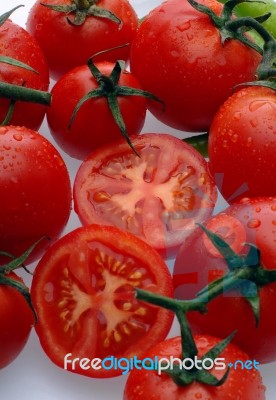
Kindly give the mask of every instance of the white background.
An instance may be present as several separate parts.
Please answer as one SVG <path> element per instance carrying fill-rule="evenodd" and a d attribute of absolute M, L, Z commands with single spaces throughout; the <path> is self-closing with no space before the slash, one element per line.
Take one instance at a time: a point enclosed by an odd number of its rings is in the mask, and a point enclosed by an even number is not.
<path fill-rule="evenodd" d="M 65 371 L 55 366 L 47 357 L 41 348 L 36 333 L 32 331 L 29 341 L 21 354 L 12 364 L 0 371 L 0 395 L 3 400 L 111 400 L 122 400 L 124 385 L 126 377 L 122 377 L 105 380 L 98 380 L 80 376 Z M 0 4 L 0 14 L 5 12 L 20 4 L 24 4 L 25 7 L 15 11 L 11 19 L 15 22 L 24 27 L 30 7 L 34 4 L 34 0 L 24 0 L 20 3 L 19 0 L 9 0 L 7 3 L 2 0 Z M 276 384 L 274 377 L 276 370 L 276 363 L 261 366 L 261 372 L 263 376 L 264 382 L 267 387 L 267 400 L 275 400 Z M 167 127 L 155 120 L 152 116 L 148 114 L 143 132 L 157 132 L 170 133 L 182 137 L 182 133 Z M 130 2 L 135 8 L 140 18 L 157 5 L 161 3 L 161 0 L 130 0 Z M 70 171 L 71 178 L 73 178 L 79 165 L 79 161 L 72 160 L 65 154 L 61 151 L 62 156 L 67 164 Z M 78 219 L 73 211 L 65 233 L 80 225 Z M 44 135 L 51 141 L 53 141 L 48 131 L 45 121 L 39 131 Z M 178 334 L 178 327 L 175 323 L 169 336 L 174 336 Z M 225 205 L 220 201 L 219 208 Z M 273 319 L 273 314 L 274 310 L 271 310 Z"/>

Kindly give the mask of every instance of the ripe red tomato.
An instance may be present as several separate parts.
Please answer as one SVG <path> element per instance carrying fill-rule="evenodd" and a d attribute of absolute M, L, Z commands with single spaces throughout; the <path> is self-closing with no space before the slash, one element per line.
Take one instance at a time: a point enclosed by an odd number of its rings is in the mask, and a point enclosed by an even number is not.
<path fill-rule="evenodd" d="M 133 8 L 130 4 L 128 0 L 108 0 L 90 1 L 86 4 L 92 7 L 97 6 L 100 10 L 105 9 L 111 12 L 121 20 L 122 25 L 104 18 L 88 16 L 82 25 L 76 26 L 68 22 L 68 18 L 73 21 L 75 13 L 63 13 L 52 10 L 42 5 L 40 0 L 37 0 L 34 4 L 30 11 L 26 25 L 28 30 L 37 40 L 44 52 L 50 68 L 51 76 L 56 80 L 66 72 L 77 66 L 84 65 L 90 57 L 101 51 L 109 49 L 132 42 L 134 36 L 138 25 L 138 18 Z M 115 61 L 119 59 L 127 59 L 129 54 L 129 46 L 113 50 L 97 58 L 98 61 L 108 60 L 109 61 Z M 44 0 L 43 4 L 47 5 L 70 6 L 77 5 L 82 1 L 64 0 Z"/>
<path fill-rule="evenodd" d="M 149 109 L 159 120 L 175 128 L 188 131 L 207 131 L 216 112 L 221 104 L 231 95 L 233 87 L 239 83 L 254 80 L 254 75 L 260 60 L 260 55 L 255 51 L 235 40 L 228 40 L 222 45 L 220 33 L 208 16 L 195 10 L 187 1 L 179 0 L 169 0 L 152 10 L 142 23 L 132 44 L 130 60 L 131 69 L 144 88 L 157 96 L 165 103 L 165 112 L 159 104 L 149 101 Z M 208 6 L 218 15 L 221 11 L 222 5 L 214 0 L 205 0 L 201 2 Z"/>
<path fill-rule="evenodd" d="M 194 312 L 188 313 L 188 318 L 195 332 L 202 332 L 219 337 L 226 337 L 237 328 L 237 333 L 233 340 L 237 344 L 252 358 L 260 362 L 269 362 L 276 359 L 276 322 L 271 313 L 276 304 L 276 283 L 270 283 L 259 288 L 260 304 L 260 315 L 259 324 L 256 328 L 254 315 L 250 305 L 239 291 L 231 290 L 212 300 L 208 305 L 208 312 L 204 314 Z M 231 206 L 206 222 L 207 228 L 223 237 L 238 254 L 246 254 L 246 243 L 256 244 L 261 253 L 261 265 L 268 270 L 276 269 L 276 198 L 256 198 L 254 199 L 245 199 Z M 177 256 L 174 268 L 175 298 L 194 298 L 196 294 L 209 283 L 224 275 L 228 270 L 225 260 L 217 252 L 203 231 L 199 227 L 183 244 Z M 221 318 L 224 314 L 225 318 Z"/>
<path fill-rule="evenodd" d="M 42 136 L 36 132 L 24 127 L 7 126 L 9 127 L 0 127 L 0 186 L 1 190 L 0 203 L 0 250 L 8 252 L 15 256 L 19 256 L 38 240 L 44 236 L 49 237 L 53 241 L 57 239 L 67 222 L 70 213 L 71 199 L 71 190 L 68 172 L 63 160 L 57 150 Z M 38 257 L 42 250 L 49 246 L 50 241 L 44 240 L 35 248 L 28 261 L 33 260 Z"/>
<path fill-rule="evenodd" d="M 71 361 L 76 358 L 103 359 L 113 356 L 117 358 L 138 356 L 155 344 L 165 338 L 171 326 L 173 314 L 166 310 L 136 300 L 134 286 L 168 296 L 172 296 L 172 283 L 170 274 L 166 265 L 160 256 L 149 245 L 132 235 L 117 228 L 91 225 L 74 230 L 55 243 L 45 254 L 36 268 L 31 291 L 32 297 L 39 321 L 35 327 L 43 348 L 53 362 L 61 368 L 65 368 L 65 355 Z M 82 368 L 80 361 L 73 364 L 69 362 L 66 369 L 76 373 L 99 378 L 121 375 L 120 369 L 104 369 Z"/>
<path fill-rule="evenodd" d="M 234 399 L 251 400 L 265 400 L 265 390 L 260 373 L 253 369 L 250 370 L 240 368 L 232 368 L 226 380 L 223 385 L 217 387 L 204 384 L 195 381 L 191 384 L 186 386 L 179 386 L 173 381 L 171 377 L 164 372 L 160 375 L 155 371 L 134 369 L 130 374 L 126 383 L 123 400 L 142 400 L 146 399 L 151 400 L 193 400 L 197 399 L 204 400 L 230 400 Z M 181 341 L 180 337 L 175 337 L 160 343 L 144 354 L 143 358 L 156 359 L 154 357 L 170 359 L 170 357 L 181 358 Z M 229 344 L 219 357 L 224 358 L 224 362 L 226 366 L 230 363 L 234 364 L 238 360 L 245 363 L 249 357 L 241 350 L 233 344 Z M 221 341 L 219 339 L 205 335 L 195 336 L 195 342 L 198 348 L 198 357 L 200 358 Z M 219 370 L 214 369 L 210 371 L 217 379 L 221 379 L 227 369 Z"/>
<path fill-rule="evenodd" d="M 87 100 L 81 107 L 77 113 L 73 122 L 69 130 L 69 124 L 75 108 L 80 99 L 91 91 L 99 88 L 99 84 L 93 76 L 87 65 L 76 68 L 64 75 L 55 85 L 52 90 L 52 103 L 47 112 L 47 119 L 50 130 L 54 138 L 62 149 L 72 156 L 79 159 L 83 159 L 93 150 L 114 140 L 122 137 L 122 133 L 116 123 L 109 107 L 108 102 L 106 97 L 94 98 Z M 119 106 L 127 131 L 131 134 L 140 133 L 145 121 L 146 111 L 146 101 L 144 97 L 138 96 L 117 96 Z M 141 89 L 140 85 L 136 78 L 130 73 L 126 71 L 121 73 L 118 85 Z M 95 64 L 102 74 L 109 76 L 113 69 L 115 64 L 107 62 Z"/>
<path fill-rule="evenodd" d="M 48 91 L 49 81 L 49 70 L 44 56 L 39 46 L 34 38 L 25 30 L 8 19 L 5 23 L 0 26 L 0 55 L 10 57 L 22 62 L 33 68 L 37 73 L 25 69 L 21 67 L 15 66 L 0 62 L 0 80 L 11 84 L 44 91 Z M 18 101 L 15 106 L 10 123 L 14 125 L 25 126 L 35 130 L 39 128 L 43 120 L 46 110 L 46 106 L 28 102 Z M 0 123 L 4 122 L 11 101 L 0 97 Z"/>
<path fill-rule="evenodd" d="M 210 128 L 208 151 L 210 159 L 210 167 L 212 171 L 222 182 L 220 186 L 221 193 L 227 201 L 232 202 L 244 197 L 269 196 L 276 196 L 276 190 L 275 180 L 276 174 L 276 120 L 275 116 L 276 106 L 276 91 L 263 87 L 247 87 L 234 93 L 222 106 L 217 113 Z"/>
<path fill-rule="evenodd" d="M 0 369 L 8 365 L 17 357 L 24 347 L 28 339 L 31 329 L 34 324 L 34 317 L 31 309 L 22 295 L 17 290 L 6 285 L 0 284 L 0 324 L 1 328 L 0 331 Z M 7 277 L 20 281 L 22 284 L 22 279 L 12 272 Z"/>
<path fill-rule="evenodd" d="M 134 154 L 124 139 L 109 144 L 93 152 L 82 164 L 76 176 L 74 187 L 74 199 L 75 209 L 83 224 L 97 223 L 107 225 L 114 225 L 131 232 L 145 240 L 155 248 L 165 257 L 172 256 L 183 241 L 195 227 L 195 223 L 207 219 L 212 213 L 216 200 L 216 189 L 212 177 L 209 173 L 207 164 L 203 157 L 189 145 L 171 135 L 154 133 L 131 137 L 132 142 L 140 157 Z"/>

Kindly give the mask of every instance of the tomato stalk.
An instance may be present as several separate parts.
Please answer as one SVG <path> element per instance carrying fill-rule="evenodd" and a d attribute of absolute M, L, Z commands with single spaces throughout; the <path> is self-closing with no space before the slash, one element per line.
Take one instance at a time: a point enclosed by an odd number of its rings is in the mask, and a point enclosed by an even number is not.
<path fill-rule="evenodd" d="M 65 5 L 54 5 L 44 4 L 42 1 L 40 4 L 54 11 L 66 14 L 74 14 L 74 19 L 67 18 L 67 22 L 72 25 L 78 26 L 82 25 L 85 21 L 87 17 L 94 17 L 106 19 L 110 20 L 119 25 L 119 29 L 121 28 L 122 22 L 115 14 L 108 10 L 97 6 L 98 0 L 72 0 L 71 4 Z"/>
<path fill-rule="evenodd" d="M 106 98 L 110 111 L 123 136 L 136 155 L 139 156 L 132 143 L 129 137 L 122 114 L 121 114 L 118 97 L 131 96 L 140 96 L 158 101 L 163 104 L 162 101 L 151 93 L 141 89 L 124 86 L 119 85 L 119 79 L 125 68 L 125 62 L 121 60 L 117 61 L 109 76 L 102 74 L 93 61 L 93 58 L 101 53 L 98 53 L 88 60 L 88 66 L 92 75 L 98 83 L 98 88 L 95 89 L 89 92 L 79 100 L 74 110 L 69 123 L 68 130 L 70 128 L 79 110 L 84 103 L 90 99 L 95 98 Z"/>

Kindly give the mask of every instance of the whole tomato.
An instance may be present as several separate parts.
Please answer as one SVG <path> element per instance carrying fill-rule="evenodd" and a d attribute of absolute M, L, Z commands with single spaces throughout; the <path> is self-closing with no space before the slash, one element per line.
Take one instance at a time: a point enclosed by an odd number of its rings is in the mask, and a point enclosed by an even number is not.
<path fill-rule="evenodd" d="M 225 382 L 220 386 L 211 386 L 195 381 L 187 385 L 177 385 L 165 370 L 160 374 L 153 370 L 146 370 L 142 368 L 132 370 L 126 383 L 123 400 L 193 400 L 197 399 L 202 400 L 230 400 L 234 399 L 251 400 L 265 400 L 265 390 L 259 371 L 252 369 L 250 370 L 240 367 L 231 369 Z M 158 344 L 144 354 L 143 359 L 151 360 L 162 359 L 181 358 L 181 337 L 175 337 L 164 341 Z M 231 363 L 233 364 L 238 360 L 245 363 L 249 357 L 245 353 L 233 344 L 229 344 L 225 350 L 218 356 L 224 359 L 225 366 Z M 195 340 L 198 350 L 198 357 L 200 358 L 205 355 L 208 351 L 219 343 L 219 339 L 206 335 L 196 335 Z M 225 373 L 227 368 L 218 371 L 213 368 L 210 372 L 220 380 Z"/>
<path fill-rule="evenodd" d="M 187 317 L 196 333 L 205 333 L 224 338 L 236 329 L 237 331 L 233 341 L 251 357 L 261 363 L 270 362 L 276 360 L 276 321 L 273 315 L 273 310 L 276 305 L 276 283 L 262 280 L 257 286 L 253 286 L 245 279 L 240 279 L 236 284 L 248 284 L 247 288 L 252 290 L 248 297 L 255 298 L 255 305 L 259 304 L 259 315 L 258 326 L 252 308 L 243 291 L 236 288 L 225 291 L 219 296 L 211 300 L 207 305 L 207 312 L 203 314 L 195 311 L 188 313 Z M 205 225 L 211 231 L 222 237 L 238 255 L 245 255 L 248 251 L 248 243 L 255 245 L 260 251 L 260 265 L 267 271 L 276 270 L 276 198 L 257 198 L 253 199 L 244 199 L 232 205 L 225 210 L 206 221 Z M 184 241 L 176 258 L 174 269 L 174 275 L 175 297 L 181 299 L 192 299 L 207 285 L 224 276 L 229 270 L 225 260 L 209 239 L 202 229 L 198 228 Z M 256 296 L 258 292 L 259 302 Z"/>
<path fill-rule="evenodd" d="M 223 197 L 229 202 L 237 201 L 243 197 L 270 196 L 276 196 L 276 120 L 275 116 L 276 106 L 276 90 L 259 86 L 250 87 L 250 86 L 235 92 L 220 108 L 216 114 L 209 131 L 208 152 L 210 160 L 210 168 L 216 179 Z"/>
<path fill-rule="evenodd" d="M 149 101 L 149 109 L 158 119 L 168 125 L 181 130 L 192 131 L 207 131 L 218 108 L 232 94 L 232 88 L 239 83 L 254 80 L 255 72 L 261 58 L 259 54 L 237 40 L 228 39 L 223 43 L 220 32 L 207 15 L 194 9 L 187 1 L 179 0 L 168 0 L 151 11 L 142 22 L 132 43 L 130 61 L 131 70 L 139 80 L 144 89 L 149 91 L 161 99 L 165 105 L 165 110 L 157 103 Z M 222 5 L 215 0 L 205 0 L 200 2 L 209 7 L 217 16 L 221 13 Z"/>
<path fill-rule="evenodd" d="M 83 65 L 87 62 L 88 58 L 99 52 L 126 44 L 131 43 L 135 34 L 138 24 L 138 18 L 134 10 L 128 0 L 46 0 L 42 2 L 37 0 L 34 4 L 30 11 L 26 26 L 28 31 L 33 35 L 40 45 L 45 55 L 50 68 L 51 76 L 55 79 L 57 79 L 66 72 L 77 66 Z M 129 46 L 113 50 L 101 56 L 98 56 L 97 61 L 115 61 L 119 59 L 127 59 L 129 54 Z M 103 16 L 104 9 L 107 13 L 111 13 L 118 19 L 115 21 Z M 84 18 L 79 25 L 75 19 L 75 16 L 82 11 Z M 61 12 L 49 7 L 56 6 L 64 7 L 65 11 Z"/>
<path fill-rule="evenodd" d="M 28 339 L 31 329 L 34 324 L 34 316 L 27 302 L 19 291 L 14 288 L 7 285 L 3 285 L 0 278 L 0 344 L 1 342 L 0 351 L 0 369 L 7 366 L 9 364 L 17 357 L 24 347 Z M 17 281 L 23 285 L 23 281 L 15 273 L 11 273 L 6 276 L 10 279 Z"/>
<path fill-rule="evenodd" d="M 110 108 L 110 102 L 117 102 L 125 127 L 127 134 L 139 134 L 145 122 L 147 105 L 145 97 L 139 96 L 121 96 L 118 91 L 118 87 L 127 87 L 142 90 L 141 86 L 133 74 L 125 70 L 121 71 L 118 83 L 113 83 L 110 79 L 108 84 L 103 86 L 100 84 L 106 81 L 104 77 L 109 78 L 116 64 L 109 62 L 102 62 L 94 65 L 97 69 L 99 74 L 99 80 L 93 76 L 88 66 L 84 65 L 76 68 L 64 74 L 54 86 L 52 90 L 52 103 L 47 112 L 47 119 L 50 131 L 54 138 L 61 148 L 71 156 L 80 159 L 84 159 L 91 152 L 99 147 L 122 137 L 122 132 L 115 120 Z M 71 119 L 75 109 L 81 99 L 93 91 L 98 92 L 97 96 L 89 98 L 78 110 L 72 122 Z M 106 97 L 111 91 L 113 96 L 110 100 Z M 116 107 L 114 112 L 117 113 Z"/>
<path fill-rule="evenodd" d="M 10 57 L 28 65 L 36 71 L 32 71 L 18 66 L 11 65 L 0 61 L 0 81 L 23 87 L 44 91 L 48 91 L 49 81 L 49 70 L 44 56 L 36 40 L 25 30 L 10 20 L 6 20 L 0 27 L 0 56 Z M 21 101 L 17 101 L 15 105 L 11 119 L 9 123 L 15 125 L 21 125 L 36 130 L 40 127 L 46 112 L 46 106 L 41 104 L 36 104 L 32 102 Z M 4 121 L 10 106 L 10 100 L 2 97 L 0 92 L 0 124 Z"/>
<path fill-rule="evenodd" d="M 0 130 L 0 250 L 10 253 L 15 256 L 19 256 L 28 248 L 44 236 L 50 240 L 43 240 L 35 249 L 28 260 L 29 262 L 37 258 L 45 248 L 59 236 L 66 224 L 71 210 L 71 187 L 67 168 L 61 156 L 51 143 L 37 132 L 24 127 L 2 126 Z"/>

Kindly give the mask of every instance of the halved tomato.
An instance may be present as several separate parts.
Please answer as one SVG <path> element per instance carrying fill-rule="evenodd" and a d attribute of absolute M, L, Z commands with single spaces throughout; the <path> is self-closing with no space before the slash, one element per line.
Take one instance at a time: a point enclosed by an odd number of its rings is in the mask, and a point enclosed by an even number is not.
<path fill-rule="evenodd" d="M 105 359 L 112 356 L 118 359 L 139 356 L 154 345 L 165 338 L 169 331 L 173 320 L 173 314 L 167 310 L 136 300 L 134 286 L 171 297 L 173 293 L 171 276 L 166 265 L 159 254 L 142 240 L 129 233 L 114 227 L 107 227 L 95 225 L 76 229 L 55 243 L 45 254 L 36 268 L 31 291 L 33 302 L 37 312 L 39 321 L 36 328 L 43 349 L 55 364 L 76 373 L 99 378 L 121 375 L 120 369 L 112 368 L 105 370 L 104 368 L 94 369 L 90 362 L 95 358 Z"/>
<path fill-rule="evenodd" d="M 195 227 L 195 223 L 200 222 L 208 218 L 212 212 L 216 201 L 217 195 L 213 179 L 209 172 L 207 163 L 201 155 L 189 145 L 179 139 L 167 134 L 148 133 L 140 136 L 132 136 L 131 140 L 140 157 L 135 154 L 126 143 L 124 139 L 111 143 L 91 153 L 89 157 L 85 160 L 78 171 L 74 185 L 74 192 L 75 210 L 84 225 L 93 223 L 116 226 L 122 229 L 129 231 L 142 238 L 160 252 L 163 257 L 169 257 L 175 254 L 176 250 Z"/>

